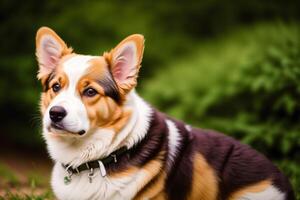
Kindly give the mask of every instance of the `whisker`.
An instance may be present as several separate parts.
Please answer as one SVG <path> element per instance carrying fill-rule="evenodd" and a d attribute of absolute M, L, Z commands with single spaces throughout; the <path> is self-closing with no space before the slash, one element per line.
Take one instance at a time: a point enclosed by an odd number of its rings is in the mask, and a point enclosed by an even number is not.
<path fill-rule="evenodd" d="M 29 121 L 31 126 L 33 127 L 37 127 L 40 128 L 42 123 L 42 119 L 40 115 L 41 114 L 35 113 L 33 114 L 32 115 L 32 116 Z"/>

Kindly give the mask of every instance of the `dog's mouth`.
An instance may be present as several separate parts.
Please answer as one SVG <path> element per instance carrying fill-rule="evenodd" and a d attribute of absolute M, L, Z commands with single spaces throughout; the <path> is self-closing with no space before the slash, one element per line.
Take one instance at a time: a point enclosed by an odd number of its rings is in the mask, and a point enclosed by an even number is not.
<path fill-rule="evenodd" d="M 49 131 L 53 132 L 53 128 L 54 129 L 56 133 L 58 131 L 60 133 L 69 133 L 75 135 L 82 135 L 86 133 L 86 131 L 85 130 L 81 130 L 77 132 L 71 131 L 65 128 L 63 124 L 57 123 L 51 123 L 51 124 L 48 129 Z"/>

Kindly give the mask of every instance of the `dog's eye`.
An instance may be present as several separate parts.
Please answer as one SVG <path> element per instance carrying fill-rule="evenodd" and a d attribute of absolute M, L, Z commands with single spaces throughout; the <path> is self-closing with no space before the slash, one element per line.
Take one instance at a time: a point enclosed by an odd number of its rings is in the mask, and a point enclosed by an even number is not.
<path fill-rule="evenodd" d="M 58 92 L 61 88 L 61 85 L 59 83 L 55 83 L 52 87 L 52 89 L 54 92 Z"/>
<path fill-rule="evenodd" d="M 88 88 L 84 90 L 83 95 L 85 96 L 92 97 L 96 95 L 97 94 L 99 93 L 94 89 L 92 88 Z"/>

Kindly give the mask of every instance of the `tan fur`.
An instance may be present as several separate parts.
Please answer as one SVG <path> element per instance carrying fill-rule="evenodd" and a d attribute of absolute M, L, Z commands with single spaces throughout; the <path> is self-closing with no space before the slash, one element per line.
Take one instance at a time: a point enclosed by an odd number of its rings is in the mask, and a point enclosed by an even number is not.
<path fill-rule="evenodd" d="M 87 86 L 92 87 L 97 90 L 99 94 L 92 98 L 88 97 L 82 96 L 82 100 L 86 107 L 91 124 L 92 127 L 96 128 L 100 127 L 111 128 L 116 132 L 119 132 L 125 125 L 129 119 L 131 115 L 131 110 L 126 110 L 120 105 L 110 98 L 105 96 L 103 88 L 98 84 L 95 81 L 105 77 L 107 72 L 107 64 L 103 57 L 99 57 L 90 61 L 90 65 L 91 65 L 84 76 L 80 80 L 77 85 L 77 89 L 79 94 L 81 94 Z M 68 79 L 66 75 L 62 70 L 62 64 L 75 55 L 71 54 L 63 57 L 55 71 L 55 76 L 53 80 L 49 83 L 49 90 L 43 93 L 41 97 L 41 109 L 42 113 L 44 113 L 51 101 L 58 93 L 54 93 L 51 87 L 54 83 L 59 82 L 64 90 L 64 88 L 68 87 Z M 45 87 L 47 76 L 41 78 L 42 83 Z"/>
<path fill-rule="evenodd" d="M 268 188 L 271 184 L 271 181 L 269 180 L 266 180 L 259 182 L 249 186 L 243 188 L 237 191 L 230 195 L 229 200 L 236 200 L 240 198 L 247 193 L 256 193 L 261 192 Z"/>
<path fill-rule="evenodd" d="M 126 177 L 131 176 L 136 173 L 138 172 L 139 168 L 134 166 L 132 166 L 122 171 L 119 171 L 115 173 L 110 174 L 109 177 L 111 178 L 115 178 L 117 179 Z"/>
<path fill-rule="evenodd" d="M 99 56 L 100 57 L 94 58 L 91 60 L 89 62 L 90 67 L 87 69 L 86 73 L 83 77 L 82 79 L 87 78 L 93 80 L 97 80 L 105 78 L 108 74 L 108 65 L 104 58 Z"/>
<path fill-rule="evenodd" d="M 116 48 L 112 49 L 109 53 L 105 53 L 103 57 L 100 56 L 89 61 L 90 66 L 78 82 L 76 88 L 78 94 L 81 95 L 82 101 L 85 105 L 90 122 L 91 129 L 100 127 L 113 129 L 117 133 L 125 126 L 130 118 L 132 111 L 125 108 L 122 103 L 118 103 L 109 97 L 105 96 L 104 88 L 96 82 L 99 80 L 105 79 L 109 72 L 109 67 L 114 67 L 114 58 L 115 54 L 122 46 L 128 42 L 134 42 L 136 46 L 136 55 L 137 63 L 135 76 L 130 81 L 125 84 L 117 83 L 118 88 L 121 94 L 121 100 L 124 101 L 128 92 L 137 84 L 136 80 L 142 59 L 144 44 L 144 40 L 143 36 L 135 34 L 130 36 L 118 44 Z M 131 176 L 141 170 L 143 170 L 145 174 L 145 178 L 139 186 L 139 190 L 141 191 L 136 199 L 145 199 L 143 197 L 159 199 L 165 199 L 164 187 L 166 176 L 165 171 L 162 171 L 163 167 L 163 159 L 165 155 L 165 151 L 161 151 L 154 159 L 148 162 L 141 168 L 133 166 L 125 170 L 110 175 L 111 178 L 119 178 Z M 63 63 L 76 54 L 72 53 L 72 49 L 67 47 L 64 41 L 52 30 L 46 27 L 39 29 L 36 38 L 37 57 L 39 54 L 39 50 L 42 37 L 46 35 L 50 35 L 62 46 L 61 57 L 55 68 L 55 76 L 48 84 L 49 89 L 42 94 L 41 99 L 41 109 L 44 113 L 52 100 L 58 93 L 53 92 L 52 85 L 56 83 L 60 83 L 62 90 L 68 87 L 69 83 L 68 78 L 62 69 Z M 93 88 L 99 93 L 93 97 L 87 97 L 83 95 L 83 91 L 89 87 Z M 45 74 L 39 73 L 38 76 L 44 86 L 45 86 L 47 78 L 49 74 Z M 153 183 L 149 183 L 153 180 Z"/>
<path fill-rule="evenodd" d="M 122 131 L 120 130 L 126 125 L 130 118 L 132 114 L 132 111 L 130 110 L 123 110 L 122 114 L 119 119 L 116 120 L 111 123 L 110 123 L 109 127 L 112 129 L 116 132 Z"/>
<path fill-rule="evenodd" d="M 97 90 L 99 94 L 94 97 L 82 97 L 84 103 L 86 107 L 87 111 L 91 124 L 91 126 L 96 128 L 99 127 L 111 128 L 117 133 L 125 126 L 130 117 L 132 112 L 124 109 L 122 104 L 118 104 L 113 100 L 105 95 L 104 90 L 96 81 L 101 79 L 105 79 L 105 76 L 109 76 L 108 75 L 107 63 L 103 57 L 98 57 L 90 61 L 90 66 L 86 72 L 86 73 L 81 79 L 78 84 L 78 90 L 82 93 L 86 87 L 91 87 Z"/>
<path fill-rule="evenodd" d="M 47 27 L 42 27 L 37 31 L 36 38 L 36 46 L 37 44 L 36 48 L 38 49 L 40 44 L 41 38 L 45 35 L 50 35 L 54 37 L 60 44 L 63 48 L 62 55 L 64 55 L 68 54 L 72 52 L 72 48 L 68 48 L 64 41 L 51 29 Z"/>
<path fill-rule="evenodd" d="M 121 46 L 127 42 L 135 42 L 137 49 L 137 57 L 138 63 L 136 75 L 137 77 L 138 70 L 142 59 L 143 49 L 143 43 L 144 41 L 143 36 L 136 34 L 130 36 L 124 40 L 115 48 L 109 53 L 104 54 L 104 58 L 100 56 L 90 61 L 90 68 L 78 83 L 77 88 L 79 94 L 81 94 L 87 86 L 92 87 L 100 94 L 91 98 L 82 96 L 82 100 L 86 107 L 91 124 L 93 128 L 104 127 L 112 128 L 115 132 L 119 132 L 124 127 L 131 115 L 131 111 L 125 109 L 110 98 L 105 96 L 103 88 L 94 81 L 104 78 L 108 75 L 108 64 L 113 64 L 113 58 L 114 54 Z M 56 78 L 61 76 L 61 66 L 65 61 L 74 55 L 71 48 L 68 48 L 64 41 L 52 30 L 46 27 L 43 27 L 38 30 L 36 37 L 36 50 L 38 58 L 41 46 L 41 40 L 44 36 L 49 35 L 53 37 L 60 45 L 62 49 L 61 54 L 61 58 L 55 70 Z M 43 114 L 51 101 L 56 95 L 50 88 L 49 90 L 43 93 L 41 99 L 41 110 Z M 39 72 L 38 77 L 44 85 L 48 74 L 46 74 Z M 121 99 L 125 100 L 125 94 L 118 84 L 121 94 Z M 54 83 L 49 83 L 50 87 Z M 132 85 L 136 86 L 136 82 Z M 62 85 L 62 87 L 66 87 L 66 85 Z M 63 79 L 67 81 L 67 78 Z"/>
<path fill-rule="evenodd" d="M 71 53 L 73 54 L 69 54 L 63 57 L 60 61 L 54 72 L 55 72 L 55 76 L 51 82 L 49 83 L 48 84 L 49 90 L 42 93 L 40 101 L 40 105 L 41 113 L 44 114 L 44 113 L 51 101 L 58 93 L 57 94 L 53 92 L 51 88 L 54 83 L 59 82 L 61 85 L 62 89 L 67 88 L 69 84 L 69 81 L 67 76 L 63 70 L 62 71 L 63 65 L 63 63 L 75 56 L 77 54 Z M 48 77 L 48 76 L 44 75 L 46 76 L 40 77 L 40 78 L 43 88 L 46 88 L 46 81 Z"/>
<path fill-rule="evenodd" d="M 117 79 L 116 81 L 120 91 L 123 96 L 126 94 L 137 85 L 137 80 L 139 69 L 140 69 L 143 55 L 144 47 L 144 38 L 142 35 L 138 34 L 134 34 L 126 38 L 121 42 L 113 49 L 108 53 L 106 51 L 103 55 L 110 67 L 113 69 L 116 55 L 115 55 L 118 51 L 123 45 L 129 42 L 134 42 L 137 48 L 136 55 L 137 62 L 135 76 L 130 79 L 131 80 L 125 83 L 119 83 Z"/>
<path fill-rule="evenodd" d="M 123 104 L 126 99 L 126 95 L 136 86 L 138 74 L 142 61 L 144 46 L 144 39 L 142 35 L 134 34 L 125 39 L 109 52 L 94 58 L 89 61 L 89 67 L 82 75 L 76 86 L 76 92 L 80 97 L 86 109 L 90 124 L 90 129 L 108 128 L 114 130 L 114 138 L 127 123 L 132 115 L 132 111 L 127 108 Z M 69 81 L 67 76 L 63 70 L 63 63 L 76 55 L 66 44 L 53 30 L 43 27 L 38 30 L 36 37 L 36 55 L 39 62 L 40 68 L 38 76 L 45 88 L 50 88 L 42 93 L 40 106 L 43 115 L 53 98 L 60 92 L 55 93 L 51 88 L 55 83 L 59 83 L 62 91 L 69 86 Z M 137 189 L 137 194 L 134 199 L 153 199 L 160 200 L 167 199 L 167 194 L 165 190 L 165 186 L 167 175 L 165 168 L 166 164 L 164 159 L 168 156 L 163 149 L 157 156 L 140 167 L 134 166 L 130 166 L 126 169 L 108 174 L 110 178 L 122 179 L 128 177 L 134 177 L 133 190 Z M 219 181 L 215 171 L 200 153 L 195 153 L 193 160 L 193 168 L 192 172 L 191 188 L 187 198 L 193 200 L 217 200 L 219 191 L 218 184 Z M 228 200 L 236 200 L 242 198 L 245 194 L 262 192 L 273 183 L 269 180 L 265 180 L 242 188 L 234 192 L 229 196 Z M 121 103 L 116 101 L 105 95 L 105 89 L 97 81 L 108 78 L 111 74 L 115 73 L 115 81 L 120 93 Z M 114 68 L 118 63 L 127 64 L 126 59 L 131 61 L 131 57 L 127 57 L 120 53 L 128 43 L 134 43 L 136 48 L 134 61 L 135 66 L 131 65 L 125 65 L 133 68 L 124 68 L 130 71 L 128 76 L 116 76 L 122 72 L 118 68 Z M 44 36 L 50 36 L 57 42 L 47 44 L 45 49 L 41 49 L 41 42 Z M 90 86 L 98 92 L 95 96 L 88 97 L 82 94 Z M 47 84 L 47 78 L 53 69 L 55 77 Z M 52 137 L 61 137 L 54 133 Z M 74 142 L 73 147 L 80 144 Z M 130 50 L 135 47 L 129 46 Z M 48 48 L 49 52 L 44 50 Z M 44 55 L 48 56 L 46 60 Z M 50 66 L 42 66 L 46 64 Z M 120 59 L 125 56 L 125 59 Z M 58 138 L 64 140 L 65 138 Z"/>
<path fill-rule="evenodd" d="M 141 200 L 147 198 L 147 199 L 151 198 L 158 199 L 165 199 L 164 186 L 166 175 L 165 171 L 162 171 L 163 165 L 163 161 L 162 161 L 164 154 L 165 156 L 165 151 L 161 151 L 154 159 L 150 161 L 141 168 L 135 167 L 129 167 L 128 169 L 118 172 L 114 173 L 109 176 L 112 178 L 121 178 L 129 176 L 131 176 L 136 173 L 141 169 L 146 171 L 147 175 L 141 184 L 139 184 L 139 188 L 140 192 L 138 194 L 134 199 L 138 200 L 140 199 Z M 154 183 L 150 183 L 150 182 L 155 179 Z"/>
<path fill-rule="evenodd" d="M 146 170 L 148 172 L 148 176 L 145 179 L 143 185 L 140 186 L 141 190 L 137 196 L 136 195 L 135 199 L 150 199 L 159 196 L 164 191 L 164 187 L 166 176 L 166 175 L 165 171 L 162 171 L 163 165 L 163 158 L 165 155 L 165 151 L 161 151 L 155 158 L 147 163 L 142 169 Z M 153 179 L 154 181 L 155 182 L 151 183 L 150 183 Z"/>
<path fill-rule="evenodd" d="M 160 198 L 165 199 L 165 195 L 163 191 L 164 190 L 164 186 L 166 178 L 166 174 L 165 172 L 161 172 L 159 176 L 158 174 L 158 178 L 157 176 L 150 185 L 145 187 L 139 195 L 135 198 L 136 200 L 141 199 L 141 200 L 147 198 L 151 199 L 155 199 Z"/>
<path fill-rule="evenodd" d="M 153 200 L 163 200 L 167 199 L 167 194 L 166 196 L 165 192 L 160 192 L 157 196 L 153 197 Z"/>
<path fill-rule="evenodd" d="M 92 97 L 93 98 L 85 97 L 84 96 L 83 101 L 86 107 L 89 119 L 92 127 L 106 127 L 114 121 L 118 119 L 119 119 L 122 114 L 122 108 L 117 105 L 111 98 L 98 95 L 100 96 Z"/>
<path fill-rule="evenodd" d="M 215 200 L 217 199 L 218 189 L 218 182 L 217 178 L 213 169 L 207 162 L 204 157 L 200 154 L 196 154 L 194 158 L 194 167 L 193 174 L 192 187 L 191 192 L 188 199 L 195 200 L 201 199 L 202 200 Z"/>
<path fill-rule="evenodd" d="M 36 55 L 38 59 L 37 59 L 39 62 L 41 44 L 41 40 L 45 35 L 49 35 L 53 37 L 59 43 L 62 48 L 61 54 L 61 58 L 72 53 L 73 49 L 68 47 L 67 46 L 63 40 L 51 29 L 47 27 L 42 27 L 37 31 L 36 38 Z M 39 71 L 37 76 L 39 80 L 40 79 L 41 79 L 47 75 L 48 74 L 41 73 L 41 71 Z M 40 65 L 41 67 L 41 63 L 39 63 Z"/>
<path fill-rule="evenodd" d="M 67 76 L 63 71 L 59 70 L 58 70 L 55 76 L 48 84 L 49 89 L 48 90 L 43 92 L 41 96 L 40 106 L 42 114 L 43 114 L 49 105 L 52 100 L 58 93 L 60 92 L 56 93 L 52 90 L 52 86 L 56 83 L 58 83 L 60 84 L 62 89 L 61 90 L 68 87 L 69 83 Z M 42 81 L 43 87 L 46 87 L 46 79 L 45 81 L 43 77 Z"/>

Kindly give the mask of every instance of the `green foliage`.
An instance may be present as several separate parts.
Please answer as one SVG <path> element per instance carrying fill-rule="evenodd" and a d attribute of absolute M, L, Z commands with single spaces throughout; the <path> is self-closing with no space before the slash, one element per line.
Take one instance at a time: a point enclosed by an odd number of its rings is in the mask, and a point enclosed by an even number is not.
<path fill-rule="evenodd" d="M 2 0 L 0 4 L 0 36 L 2 40 L 0 44 L 0 94 L 1 132 L 4 143 L 10 142 L 19 147 L 21 145 L 35 149 L 42 145 L 40 133 L 40 115 L 38 107 L 39 94 L 41 90 L 40 84 L 36 79 L 37 66 L 34 53 L 35 32 L 41 26 L 49 26 L 56 30 L 60 36 L 79 53 L 90 54 L 99 54 L 110 49 L 126 36 L 133 33 L 143 33 L 146 39 L 146 47 L 139 82 L 139 89 L 144 97 L 162 110 L 200 127 L 218 129 L 254 147 L 276 161 L 281 168 L 290 176 L 294 186 L 300 194 L 299 162 L 300 130 L 299 115 L 300 107 L 298 99 L 300 90 L 299 37 L 299 24 L 285 25 L 287 21 L 296 21 L 300 19 L 299 12 L 300 1 L 287 0 L 271 1 L 254 0 L 250 1 L 230 0 L 219 1 L 215 0 L 190 0 L 179 2 L 164 0 L 154 3 L 150 1 L 131 0 L 126 2 L 118 0 L 104 1 L 91 0 L 87 1 L 31 0 L 26 1 Z M 30 180 L 32 188 L 36 186 L 36 180 L 33 176 Z M 237 28 L 241 25 L 248 25 L 248 28 Z M 269 21 L 274 23 L 259 24 L 263 21 Z M 276 20 L 283 25 L 273 25 Z M 13 194 L 5 199 L 13 199 Z"/>
<path fill-rule="evenodd" d="M 296 190 L 300 195 L 300 181 L 299 177 L 300 169 L 300 114 L 300 31 L 300 26 L 295 24 L 287 25 L 260 24 L 255 26 L 236 30 L 231 34 L 217 39 L 204 42 L 196 49 L 194 53 L 178 62 L 170 64 L 168 68 L 160 69 L 154 77 L 146 82 L 141 92 L 151 103 L 170 114 L 200 127 L 215 129 L 226 133 L 252 146 L 265 154 L 273 160 L 284 160 L 278 163 L 292 179 Z"/>
<path fill-rule="evenodd" d="M 40 26 L 49 26 L 56 30 L 63 38 L 69 44 L 79 53 L 90 54 L 99 54 L 110 49 L 119 41 L 128 35 L 136 32 L 144 34 L 146 39 L 146 47 L 141 74 L 144 78 L 151 77 L 153 73 L 171 61 L 175 62 L 182 57 L 194 51 L 194 44 L 199 43 L 199 38 L 212 37 L 230 30 L 242 23 L 251 23 L 261 20 L 271 20 L 278 19 L 282 20 L 299 19 L 298 9 L 300 2 L 290 1 L 280 1 L 272 2 L 256 0 L 245 2 L 237 0 L 218 1 L 214 0 L 206 1 L 191 0 L 175 3 L 170 0 L 163 0 L 155 3 L 147 1 L 133 0 L 124 2 L 119 0 L 103 1 L 90 0 L 88 1 L 30 0 L 22 2 L 15 0 L 1 0 L 0 5 L 1 20 L 0 33 L 2 40 L 0 44 L 0 112 L 6 114 L 1 120 L 3 125 L 0 131 L 10 133 L 5 135 L 10 141 L 28 147 L 35 147 L 41 144 L 41 136 L 39 135 L 40 123 L 38 106 L 39 92 L 41 91 L 39 83 L 36 79 L 37 66 L 34 53 L 35 33 Z"/>
<path fill-rule="evenodd" d="M 297 160 L 288 160 L 288 158 L 281 160 L 276 162 L 279 167 L 290 179 L 291 184 L 294 186 L 294 189 L 296 193 L 296 196 L 298 200 L 300 199 L 300 190 L 299 192 L 300 184 L 299 178 L 300 176 L 299 163 L 299 159 Z"/>

